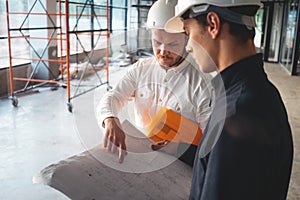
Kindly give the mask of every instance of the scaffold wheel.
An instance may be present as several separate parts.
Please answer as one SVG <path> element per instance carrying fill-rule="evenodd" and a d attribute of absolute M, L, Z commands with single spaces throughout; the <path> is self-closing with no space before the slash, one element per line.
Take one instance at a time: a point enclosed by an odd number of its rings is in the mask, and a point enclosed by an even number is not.
<path fill-rule="evenodd" d="M 67 103 L 68 109 L 68 111 L 72 113 L 73 109 L 73 107 L 71 103 L 69 103 L 71 102 Z"/>
<path fill-rule="evenodd" d="M 107 91 L 111 90 L 112 88 L 112 86 L 108 85 L 107 87 Z"/>
<path fill-rule="evenodd" d="M 12 100 L 12 104 L 14 107 L 18 107 L 18 98 L 16 97 L 12 97 L 11 100 Z"/>

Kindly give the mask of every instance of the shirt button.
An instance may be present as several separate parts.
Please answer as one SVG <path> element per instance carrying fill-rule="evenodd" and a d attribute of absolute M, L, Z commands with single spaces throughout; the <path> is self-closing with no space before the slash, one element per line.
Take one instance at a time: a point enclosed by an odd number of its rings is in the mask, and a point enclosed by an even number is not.
<path fill-rule="evenodd" d="M 162 99 L 159 99 L 159 102 L 162 102 Z"/>
<path fill-rule="evenodd" d="M 164 82 L 167 82 L 169 80 L 165 79 L 164 78 Z"/>
<path fill-rule="evenodd" d="M 180 111 L 180 108 L 178 107 L 175 109 L 178 111 Z"/>

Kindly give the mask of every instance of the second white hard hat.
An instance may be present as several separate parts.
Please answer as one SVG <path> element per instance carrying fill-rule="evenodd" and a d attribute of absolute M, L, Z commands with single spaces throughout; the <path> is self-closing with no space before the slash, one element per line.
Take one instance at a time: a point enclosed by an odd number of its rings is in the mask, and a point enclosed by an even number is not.
<path fill-rule="evenodd" d="M 167 21 L 173 17 L 174 17 L 175 13 L 175 5 L 177 4 L 177 0 L 158 0 L 153 4 L 149 10 L 147 20 L 146 28 L 149 29 L 164 29 L 164 27 Z"/>
<path fill-rule="evenodd" d="M 195 8 L 196 12 L 201 13 L 202 13 L 206 12 L 210 5 L 212 6 L 221 7 L 229 7 L 255 5 L 259 7 L 263 6 L 262 5 L 260 1 L 261 0 L 178 0 L 178 2 L 175 8 L 175 16 L 173 17 L 166 23 L 165 28 L 168 32 L 180 32 L 184 31 L 183 28 L 183 23 L 181 18 L 184 13 L 190 9 Z"/>

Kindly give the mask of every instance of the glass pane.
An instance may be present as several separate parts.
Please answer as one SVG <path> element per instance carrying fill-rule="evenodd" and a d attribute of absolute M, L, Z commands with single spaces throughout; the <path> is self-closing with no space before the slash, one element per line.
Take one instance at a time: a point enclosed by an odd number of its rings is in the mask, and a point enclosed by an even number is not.
<path fill-rule="evenodd" d="M 263 33 L 263 15 L 264 11 L 261 7 L 261 9 L 259 9 L 257 13 L 255 19 L 256 17 L 256 25 L 255 32 L 256 34 L 254 40 L 255 45 L 257 48 L 261 48 L 262 37 Z"/>
<path fill-rule="evenodd" d="M 278 62 L 279 50 L 281 49 L 279 48 L 280 42 L 280 34 L 281 30 L 284 5 L 280 3 L 275 3 L 274 6 L 273 18 L 272 23 L 272 28 L 270 42 L 269 52 L 268 61 Z"/>
<path fill-rule="evenodd" d="M 6 0 L 0 0 L 0 21 L 1 19 L 0 28 L 0 64 L 1 62 L 0 68 L 4 68 L 9 66 L 8 43 L 7 35 L 8 35 L 7 27 L 6 12 Z M 15 39 L 17 38 L 11 38 L 11 46 L 15 48 L 11 48 L 13 58 L 14 57 L 25 58 L 29 58 L 30 56 L 29 46 L 25 39 L 21 38 Z M 13 29 L 13 28 L 18 29 L 21 27 L 24 28 L 28 28 L 28 20 L 26 20 L 25 15 L 16 14 L 12 15 L 11 13 L 9 20 L 10 20 L 10 28 Z M 9 12 L 28 12 L 28 0 L 9 0 Z M 30 34 L 26 29 L 21 31 L 10 31 L 11 36 L 27 36 Z M 14 59 L 12 64 L 15 65 L 21 64 L 30 62 L 27 60 Z"/>
<path fill-rule="evenodd" d="M 80 53 L 84 51 L 89 51 L 92 49 L 97 49 L 102 48 L 106 46 L 106 37 L 102 34 L 106 31 L 108 23 L 107 22 L 106 13 L 107 13 L 105 5 L 106 1 L 100 0 L 102 1 L 94 1 L 94 6 L 88 5 L 84 5 L 86 2 L 86 0 L 78 0 L 76 4 L 73 2 L 75 1 L 69 2 L 69 27 L 70 31 L 79 31 L 78 33 L 74 33 L 70 34 L 70 53 L 73 54 Z M 61 55 L 60 51 L 60 45 L 58 42 L 58 55 Z M 65 23 L 65 19 L 62 20 L 63 27 Z M 61 54 L 65 56 L 65 51 Z M 57 19 L 57 20 L 59 24 L 59 19 Z M 98 30 L 100 31 L 93 31 Z M 65 47 L 62 48 L 65 49 Z"/>
<path fill-rule="evenodd" d="M 298 5 L 294 3 L 290 3 L 288 10 L 287 22 L 287 26 L 285 30 L 284 29 L 283 42 L 283 46 L 281 58 L 281 62 L 290 72 L 292 68 L 292 62 L 294 49 L 295 35 L 295 31 L 297 20 L 297 7 Z"/>
<path fill-rule="evenodd" d="M 125 5 L 125 1 L 123 0 L 113 0 L 112 2 L 112 6 L 124 7 Z"/>
<path fill-rule="evenodd" d="M 106 5 L 106 2 L 109 0 L 94 0 L 94 3 L 97 5 Z"/>
<path fill-rule="evenodd" d="M 125 10 L 123 9 L 118 9 L 114 8 L 112 14 L 112 29 L 115 30 L 121 30 L 125 29 Z"/>

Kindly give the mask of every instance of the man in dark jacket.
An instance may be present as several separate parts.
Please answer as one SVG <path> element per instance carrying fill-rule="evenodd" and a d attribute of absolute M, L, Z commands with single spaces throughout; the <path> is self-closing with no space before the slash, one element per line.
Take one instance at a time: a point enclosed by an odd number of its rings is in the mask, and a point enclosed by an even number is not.
<path fill-rule="evenodd" d="M 286 199 L 290 178 L 293 156 L 293 141 L 285 107 L 278 91 L 268 79 L 263 68 L 262 54 L 256 54 L 254 43 L 255 28 L 255 21 L 254 16 L 260 5 L 260 1 L 254 0 L 243 1 L 239 0 L 179 0 L 177 5 L 176 16 L 166 24 L 166 30 L 174 32 L 185 30 L 191 42 L 189 47 L 202 71 L 207 72 L 214 70 L 219 72 L 213 81 L 216 93 L 215 107 L 205 131 L 204 136 L 197 150 L 197 155 L 195 159 L 190 199 L 213 200 L 221 199 L 226 200 L 279 200 Z"/>

